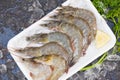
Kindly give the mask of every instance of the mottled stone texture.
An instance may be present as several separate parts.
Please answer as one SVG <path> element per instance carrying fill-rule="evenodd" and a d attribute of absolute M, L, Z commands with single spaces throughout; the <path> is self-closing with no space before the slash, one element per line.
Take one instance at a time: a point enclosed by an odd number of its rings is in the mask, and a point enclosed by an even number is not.
<path fill-rule="evenodd" d="M 41 18 L 49 12 L 51 11 L 58 6 L 63 2 L 67 0 L 0 0 L 0 80 L 26 80 L 25 76 L 23 74 L 19 69 L 18 67 L 12 58 L 7 50 L 6 45 L 7 47 L 7 42 L 13 37 L 24 29 L 26 28 L 33 23 Z M 107 59 L 103 64 L 98 66 L 93 69 L 88 70 L 83 72 L 79 72 L 75 74 L 67 80 L 120 80 L 120 56 L 116 55 L 117 56 L 110 55 Z M 111 22 L 107 21 L 107 22 L 112 28 L 113 24 Z"/>

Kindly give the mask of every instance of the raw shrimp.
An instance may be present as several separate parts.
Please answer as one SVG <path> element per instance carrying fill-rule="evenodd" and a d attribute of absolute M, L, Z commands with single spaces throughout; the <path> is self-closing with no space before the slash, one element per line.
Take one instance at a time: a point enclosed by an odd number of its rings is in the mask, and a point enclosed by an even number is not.
<path fill-rule="evenodd" d="M 71 15 L 64 14 L 60 14 L 58 15 L 51 16 L 51 18 L 56 19 L 59 21 L 63 21 L 68 23 L 73 24 L 77 27 L 79 28 L 80 32 L 82 32 L 84 38 L 83 42 L 84 48 L 83 47 L 84 54 L 85 52 L 92 40 L 92 36 L 93 36 L 89 26 L 87 22 L 81 18 L 75 17 Z"/>
<path fill-rule="evenodd" d="M 40 63 L 38 63 L 36 62 L 31 59 L 21 58 L 19 58 L 19 63 L 20 61 L 23 65 L 24 67 L 25 65 L 25 69 L 27 69 L 26 73 L 29 73 L 28 74 L 32 79 L 33 80 L 49 80 L 50 79 L 53 72 L 53 70 L 51 66 Z M 29 71 L 30 72 L 28 72 L 28 71 Z"/>
<path fill-rule="evenodd" d="M 76 63 L 78 60 L 83 54 L 82 50 L 83 48 L 83 37 L 78 28 L 73 25 L 74 24 L 66 23 L 62 23 L 60 26 L 63 32 L 67 33 L 66 34 L 70 36 L 71 40 L 72 41 L 73 41 L 74 54 L 73 55 L 73 60 L 71 64 L 72 67 L 72 64 Z"/>
<path fill-rule="evenodd" d="M 45 20 L 46 23 L 42 24 L 39 25 L 43 27 L 48 27 L 49 29 L 57 29 L 58 27 L 59 30 L 58 25 L 60 25 L 61 21 L 53 20 Z M 56 28 L 56 27 L 57 27 L 57 28 Z"/>
<path fill-rule="evenodd" d="M 59 31 L 65 33 L 69 36 L 70 36 L 70 38 L 72 42 L 74 51 L 73 58 L 74 58 L 72 63 L 70 64 L 74 64 L 76 61 L 77 63 L 77 61 L 83 53 L 82 51 L 83 47 L 83 37 L 81 32 L 78 27 L 77 27 L 74 25 L 73 24 L 61 21 L 60 22 L 58 21 L 56 22 L 55 20 L 56 24 L 58 23 L 59 25 L 54 25 L 54 28 L 59 28 L 58 32 Z M 53 23 L 51 20 L 46 27 L 50 28 L 51 25 L 48 25 L 51 24 L 51 21 Z"/>
<path fill-rule="evenodd" d="M 64 74 L 68 68 L 68 65 L 67 67 L 66 62 L 62 57 L 54 55 L 46 55 L 48 56 L 43 56 L 32 59 L 37 63 L 40 63 L 51 66 L 53 69 L 53 71 L 51 77 L 50 76 L 49 80 L 58 80 L 58 79 L 62 74 L 63 76 L 63 72 Z"/>
<path fill-rule="evenodd" d="M 52 32 L 50 33 L 45 33 L 35 34 L 32 36 L 26 38 L 27 40 L 28 41 L 32 43 L 36 43 L 43 42 L 41 43 L 45 44 L 49 42 L 57 42 L 58 43 L 66 49 L 69 54 L 71 60 L 72 58 L 73 53 L 71 41 L 69 36 L 64 33 L 58 32 Z"/>
<path fill-rule="evenodd" d="M 18 54 L 15 54 L 21 57 L 27 58 L 31 58 L 45 55 L 49 55 L 53 54 L 58 55 L 62 57 L 67 61 L 69 61 L 69 55 L 65 49 L 60 45 L 56 42 L 51 42 L 47 43 L 44 45 L 40 47 L 28 47 L 21 49 L 17 49 L 13 50 Z"/>
<path fill-rule="evenodd" d="M 88 25 L 89 23 L 91 30 L 93 31 L 92 34 L 93 32 L 95 38 L 96 35 L 97 27 L 95 15 L 90 11 L 82 8 L 76 8 L 68 6 L 64 6 L 60 7 L 58 10 L 57 8 L 58 13 L 63 13 L 69 15 L 73 15 L 75 17 L 79 17 L 83 19 L 88 22 Z M 94 39 L 94 38 L 93 37 L 93 39 Z"/>

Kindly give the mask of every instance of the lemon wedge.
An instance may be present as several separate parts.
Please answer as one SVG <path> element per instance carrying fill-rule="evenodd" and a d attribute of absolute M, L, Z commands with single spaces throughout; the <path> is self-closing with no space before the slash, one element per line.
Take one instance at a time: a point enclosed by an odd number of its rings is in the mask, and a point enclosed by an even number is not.
<path fill-rule="evenodd" d="M 110 39 L 110 36 L 106 33 L 102 31 L 98 30 L 97 29 L 97 33 L 95 39 L 96 46 L 97 48 L 101 48 L 102 47 L 106 45 L 104 44 L 107 44 Z"/>

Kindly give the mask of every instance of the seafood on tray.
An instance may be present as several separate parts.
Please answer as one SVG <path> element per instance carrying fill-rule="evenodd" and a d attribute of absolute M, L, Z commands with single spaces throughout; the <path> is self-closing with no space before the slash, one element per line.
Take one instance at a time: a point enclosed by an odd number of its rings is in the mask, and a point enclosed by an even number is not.
<path fill-rule="evenodd" d="M 30 69 L 30 73 L 29 73 L 31 78 L 34 80 L 56 80 L 63 74 L 65 73 L 63 72 L 67 72 L 68 68 L 67 68 L 68 66 L 66 60 L 62 57 L 58 55 L 53 55 L 54 54 L 50 55 L 46 55 L 33 58 L 22 58 L 22 64 L 23 62 L 29 71 Z"/>
<path fill-rule="evenodd" d="M 95 39 L 97 31 L 96 18 L 92 12 L 88 10 L 81 8 L 77 8 L 69 6 L 60 6 L 60 7 L 56 9 L 56 14 L 49 16 L 50 19 L 48 20 L 42 20 L 46 23 L 40 24 L 39 23 L 40 27 L 46 28 L 54 32 L 46 33 L 39 33 L 31 35 L 26 37 L 26 41 L 29 43 L 37 44 L 41 43 L 43 45 L 39 47 L 30 46 L 23 48 L 15 49 L 16 55 L 22 57 L 20 58 L 24 58 L 24 62 L 29 63 L 29 65 L 32 65 L 34 61 L 34 64 L 39 65 L 37 69 L 40 71 L 39 75 L 32 75 L 32 73 L 31 72 L 32 77 L 35 76 L 39 77 L 39 78 L 39 79 L 34 77 L 33 80 L 56 80 L 66 72 L 66 74 L 69 69 L 69 67 L 73 66 L 76 62 L 77 63 L 81 56 L 84 56 L 86 53 L 86 51 L 93 40 Z M 43 70 L 42 69 L 41 71 L 42 67 L 44 67 Z M 49 73 L 49 74 L 47 73 L 48 71 Z M 38 76 L 42 76 L 40 77 Z"/>

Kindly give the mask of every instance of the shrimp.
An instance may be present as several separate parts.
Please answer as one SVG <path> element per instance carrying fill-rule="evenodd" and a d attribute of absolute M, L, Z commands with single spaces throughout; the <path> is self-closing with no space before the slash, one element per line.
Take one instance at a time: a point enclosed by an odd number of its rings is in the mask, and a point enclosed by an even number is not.
<path fill-rule="evenodd" d="M 53 54 L 58 55 L 62 57 L 67 61 L 69 61 L 69 55 L 65 49 L 60 45 L 56 42 L 51 42 L 47 43 L 40 47 L 28 47 L 21 49 L 17 49 L 14 51 L 18 54 L 15 54 L 24 58 L 28 57 L 31 58 L 45 55 L 49 55 Z"/>
<path fill-rule="evenodd" d="M 74 50 L 73 59 L 71 65 L 72 67 L 72 64 L 76 63 L 81 56 L 82 56 L 83 52 L 82 53 L 83 43 L 83 37 L 78 28 L 74 26 L 75 25 L 68 23 L 70 24 L 66 23 L 63 23 L 59 26 L 62 28 L 63 32 L 64 32 L 68 35 L 70 36 L 71 40 L 72 42 L 73 40 L 73 44 Z"/>
<path fill-rule="evenodd" d="M 36 62 L 36 63 L 40 63 L 51 66 L 53 69 L 53 71 L 51 77 L 50 76 L 49 80 L 58 80 L 58 78 L 64 74 L 68 68 L 68 65 L 67 67 L 66 62 L 62 57 L 54 55 L 46 55 L 48 56 L 43 56 L 35 58 L 32 60 Z"/>
<path fill-rule="evenodd" d="M 76 8 L 68 6 L 64 6 L 60 7 L 58 10 L 57 8 L 58 13 L 63 13 L 69 15 L 73 15 L 75 17 L 79 17 L 83 19 L 88 22 L 88 25 L 89 23 L 91 30 L 94 32 L 92 32 L 94 36 L 92 37 L 95 37 L 96 35 L 97 27 L 95 15 L 90 11 L 85 9 L 80 8 Z M 94 39 L 95 38 L 93 38 L 93 39 Z"/>
<path fill-rule="evenodd" d="M 61 21 L 53 20 L 46 20 L 44 21 L 48 23 L 40 24 L 40 26 L 44 27 L 48 27 L 48 28 L 53 30 L 54 28 L 54 30 L 59 28 L 56 26 L 60 25 Z"/>
<path fill-rule="evenodd" d="M 61 21 L 62 20 L 65 22 L 72 24 L 73 24 L 77 27 L 79 28 L 80 32 L 82 32 L 82 33 L 84 37 L 83 43 L 84 45 L 84 49 L 83 47 L 84 54 L 92 40 L 92 34 L 89 26 L 87 22 L 81 18 L 75 17 L 71 15 L 61 14 L 60 14 L 58 15 L 51 16 L 51 18 L 56 19 Z"/>
<path fill-rule="evenodd" d="M 49 42 L 57 42 L 58 43 L 66 49 L 69 54 L 71 60 L 72 58 L 73 51 L 72 48 L 71 41 L 69 36 L 64 33 L 58 32 L 52 32 L 50 33 L 44 33 L 36 34 L 32 36 L 26 38 L 26 40 L 33 43 L 37 43 L 42 42 L 44 44 L 48 43 Z"/>
<path fill-rule="evenodd" d="M 53 26 L 60 29 L 57 31 L 63 32 L 61 33 L 66 33 L 69 37 L 70 35 L 70 38 L 72 42 L 72 45 L 74 46 L 72 46 L 74 50 L 74 54 L 73 55 L 74 59 L 73 62 L 69 62 L 72 64 L 73 64 L 79 59 L 82 54 L 82 50 L 83 46 L 82 48 L 83 44 L 83 37 L 81 32 L 78 27 L 77 27 L 73 24 L 61 21 L 59 21 L 56 22 L 55 20 L 56 24 L 57 24 L 57 22 L 58 22 L 59 25 L 57 25 Z M 51 25 L 48 25 L 51 24 L 51 21 L 53 23 L 51 20 L 46 27 L 50 28 Z M 59 22 L 60 22 L 62 23 L 59 24 Z"/>
<path fill-rule="evenodd" d="M 38 63 L 32 60 L 32 57 L 31 59 L 29 58 L 30 59 L 26 58 L 19 58 L 18 56 L 19 62 L 20 62 L 24 65 L 22 66 L 25 66 L 25 69 L 27 69 L 26 73 L 28 73 L 28 74 L 32 79 L 33 80 L 49 80 L 50 79 L 53 72 L 53 68 L 51 66 L 40 63 Z"/>

